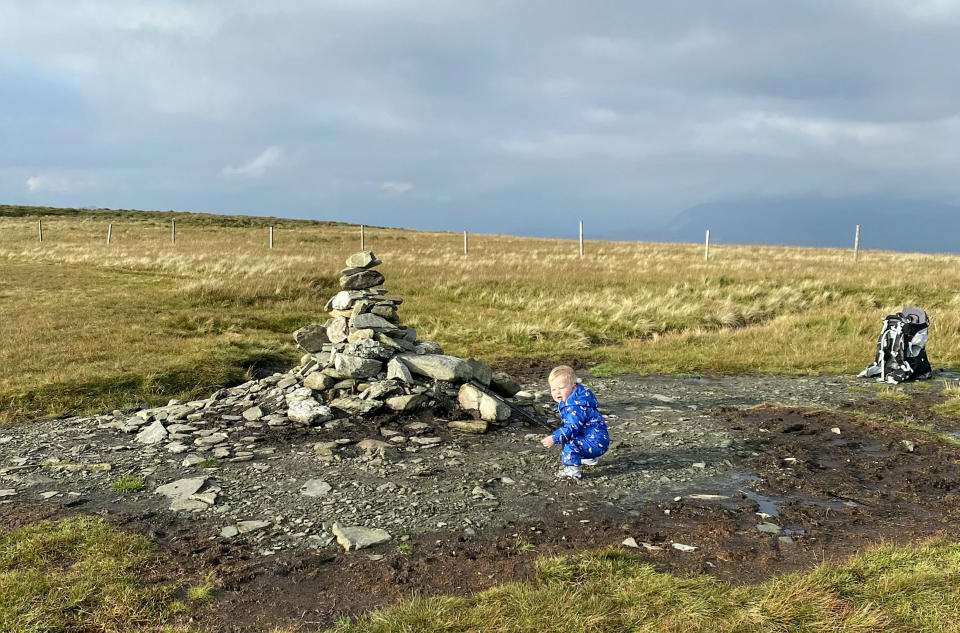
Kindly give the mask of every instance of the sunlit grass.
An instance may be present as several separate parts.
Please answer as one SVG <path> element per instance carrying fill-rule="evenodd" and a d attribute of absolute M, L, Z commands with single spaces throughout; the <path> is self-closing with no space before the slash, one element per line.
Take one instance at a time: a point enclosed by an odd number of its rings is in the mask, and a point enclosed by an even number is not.
<path fill-rule="evenodd" d="M 174 617 L 188 608 L 177 597 L 178 583 L 158 582 L 152 578 L 162 561 L 145 538 L 119 532 L 98 518 L 79 516 L 58 521 L 44 521 L 13 532 L 0 532 L 0 631 L 23 633 L 125 633 L 131 631 L 187 631 L 186 627 L 177 626 Z"/>
<path fill-rule="evenodd" d="M 953 397 L 938 405 L 932 407 L 933 412 L 943 416 L 958 418 L 960 418 L 960 396 L 956 397 Z"/>
<path fill-rule="evenodd" d="M 876 548 L 841 565 L 825 564 L 809 573 L 783 576 L 758 585 L 734 586 L 705 575 L 681 576 L 658 572 L 641 557 L 610 549 L 577 557 L 540 559 L 537 582 L 505 585 L 468 598 L 420 598 L 349 621 L 343 619 L 333 630 L 340 632 L 393 633 L 404 631 L 423 633 L 491 631 L 525 633 L 588 631 L 597 633 L 646 632 L 763 633 L 771 631 L 825 632 L 957 631 L 960 609 L 960 546 L 938 541 L 916 546 Z"/>
<path fill-rule="evenodd" d="M 132 494 L 140 491 L 145 488 L 144 478 L 125 474 L 116 479 L 111 486 L 112 490 L 120 494 Z"/>
<path fill-rule="evenodd" d="M 877 391 L 877 398 L 890 402 L 901 403 L 912 400 L 912 396 L 901 389 L 897 389 L 887 385 L 885 385 Z"/>

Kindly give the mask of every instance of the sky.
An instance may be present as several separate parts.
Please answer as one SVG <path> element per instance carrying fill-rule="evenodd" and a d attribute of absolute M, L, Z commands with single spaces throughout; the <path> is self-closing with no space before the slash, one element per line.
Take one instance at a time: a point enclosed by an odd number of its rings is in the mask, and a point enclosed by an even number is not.
<path fill-rule="evenodd" d="M 690 206 L 717 201 L 784 196 L 894 196 L 960 204 L 960 0 L 634 1 L 364 0 L 250 1 L 0 0 L 0 203 L 272 215 L 424 229 L 573 237 L 582 218 L 587 235 L 637 238 Z"/>

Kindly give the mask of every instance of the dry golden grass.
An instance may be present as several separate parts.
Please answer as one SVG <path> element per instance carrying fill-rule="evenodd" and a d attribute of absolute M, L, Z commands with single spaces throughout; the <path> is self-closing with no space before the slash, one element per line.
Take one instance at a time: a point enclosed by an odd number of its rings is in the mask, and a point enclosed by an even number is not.
<path fill-rule="evenodd" d="M 580 357 L 609 371 L 829 373 L 858 371 L 872 360 L 873 344 L 883 316 L 914 304 L 932 314 L 929 354 L 935 366 L 956 365 L 960 352 L 960 257 L 866 251 L 855 266 L 848 250 L 714 245 L 706 263 L 699 245 L 586 241 L 584 259 L 578 258 L 576 241 L 471 235 L 469 255 L 463 255 L 461 234 L 366 228 L 366 245 L 382 259 L 387 289 L 406 298 L 400 318 L 453 354 L 494 360 L 507 357 Z M 113 244 L 105 244 L 108 217 L 101 212 L 44 218 L 44 242 L 37 241 L 37 217 L 4 217 L 0 208 L 0 367 L 1 418 L 75 410 L 75 392 L 107 394 L 82 406 L 119 406 L 131 398 L 177 397 L 241 378 L 243 365 L 257 359 L 291 363 L 296 357 L 289 334 L 297 327 L 326 319 L 322 304 L 337 289 L 336 278 L 345 258 L 360 247 L 357 226 L 286 222 L 276 231 L 276 248 L 269 250 L 266 220 L 253 227 L 229 226 L 235 218 L 185 216 L 177 222 L 177 243 L 171 245 L 169 215 L 128 213 L 113 220 Z M 136 383 L 111 391 L 124 376 Z M 56 406 L 41 405 L 40 400 L 61 402 Z"/>

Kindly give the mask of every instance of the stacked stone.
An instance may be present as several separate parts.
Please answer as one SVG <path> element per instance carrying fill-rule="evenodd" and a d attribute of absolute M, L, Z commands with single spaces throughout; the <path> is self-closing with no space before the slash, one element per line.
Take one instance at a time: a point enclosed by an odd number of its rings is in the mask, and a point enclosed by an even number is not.
<path fill-rule="evenodd" d="M 460 387 L 454 394 L 463 408 L 478 411 L 482 422 L 503 422 L 510 417 L 510 407 L 470 382 L 480 383 L 506 397 L 513 397 L 520 386 L 505 374 L 495 374 L 487 365 L 473 359 L 465 360 L 445 354 L 436 342 L 418 340 L 416 329 L 400 325 L 397 308 L 404 301 L 383 289 L 384 275 L 374 269 L 382 263 L 371 251 L 362 251 L 349 257 L 339 279 L 341 290 L 327 302 L 326 309 L 330 317 L 325 323 L 308 325 L 293 334 L 297 343 L 306 353 L 295 373 L 303 377 L 303 387 L 288 395 L 288 417 L 295 422 L 311 424 L 335 417 L 332 408 L 361 416 L 388 410 L 403 412 L 421 408 L 436 396 L 436 380 Z M 483 432 L 487 426 L 464 423 L 460 430 Z"/>

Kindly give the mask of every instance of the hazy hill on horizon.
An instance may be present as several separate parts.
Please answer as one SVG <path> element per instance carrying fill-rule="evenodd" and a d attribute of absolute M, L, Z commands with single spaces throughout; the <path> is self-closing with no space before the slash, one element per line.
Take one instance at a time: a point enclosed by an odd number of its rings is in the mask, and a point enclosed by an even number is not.
<path fill-rule="evenodd" d="M 710 229 L 713 243 L 853 248 L 855 225 L 861 225 L 861 249 L 872 249 L 932 253 L 960 253 L 960 207 L 927 201 L 873 197 L 837 198 L 796 197 L 790 198 L 738 200 L 704 203 L 684 210 L 667 223 L 658 237 L 668 241 L 703 242 L 705 229 Z"/>

